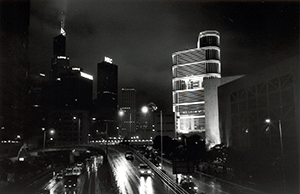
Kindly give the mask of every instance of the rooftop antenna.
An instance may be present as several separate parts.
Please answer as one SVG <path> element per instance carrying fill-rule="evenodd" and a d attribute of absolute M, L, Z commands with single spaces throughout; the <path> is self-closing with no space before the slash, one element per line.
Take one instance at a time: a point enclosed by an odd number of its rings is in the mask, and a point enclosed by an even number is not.
<path fill-rule="evenodd" d="M 64 12 L 61 12 L 61 17 L 62 15 L 61 20 L 61 26 L 60 33 L 64 36 L 66 36 L 66 33 L 64 29 L 65 19 L 65 17 Z"/>

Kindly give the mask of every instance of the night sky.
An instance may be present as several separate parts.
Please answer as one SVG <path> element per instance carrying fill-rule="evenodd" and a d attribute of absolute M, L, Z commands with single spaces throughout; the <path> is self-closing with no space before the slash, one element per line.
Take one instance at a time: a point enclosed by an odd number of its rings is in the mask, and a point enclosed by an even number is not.
<path fill-rule="evenodd" d="M 228 1 L 158 0 L 152 1 L 146 0 L 36 0 L 31 0 L 31 8 L 29 50 L 32 74 L 42 72 L 49 75 L 53 50 L 53 38 L 60 33 L 60 21 L 65 20 L 65 30 L 67 34 L 67 45 L 66 52 L 70 59 L 70 65 L 82 67 L 85 72 L 93 75 L 96 82 L 97 63 L 103 62 L 104 55 L 110 57 L 119 69 L 119 87 L 132 87 L 136 89 L 140 96 L 144 97 L 144 103 L 154 102 L 161 109 L 171 111 L 172 105 L 172 53 L 188 49 L 196 48 L 198 35 L 202 30 L 219 30 L 221 38 L 221 54 L 222 76 L 226 76 L 249 73 L 271 65 L 276 62 L 299 54 L 299 1 Z"/>

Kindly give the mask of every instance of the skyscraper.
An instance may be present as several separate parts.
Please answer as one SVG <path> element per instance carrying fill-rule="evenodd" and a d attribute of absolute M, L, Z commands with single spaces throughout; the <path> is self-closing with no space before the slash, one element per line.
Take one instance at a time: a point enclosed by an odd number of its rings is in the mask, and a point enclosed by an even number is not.
<path fill-rule="evenodd" d="M 117 118 L 118 104 L 118 66 L 114 64 L 113 63 L 111 58 L 105 57 L 103 61 L 104 62 L 98 63 L 97 76 L 97 109 L 98 115 L 97 117 L 104 122 L 106 127 L 108 127 L 108 130 L 111 135 L 116 135 Z"/>
<path fill-rule="evenodd" d="M 52 78 L 58 78 L 56 77 L 60 75 L 58 74 L 69 72 L 70 67 L 69 64 L 69 58 L 70 57 L 66 56 L 66 34 L 64 30 L 62 28 L 61 30 L 61 34 L 60 34 L 53 39 L 53 56 L 51 65 L 51 69 L 50 73 Z"/>
<path fill-rule="evenodd" d="M 27 133 L 26 126 L 26 121 L 27 123 L 26 114 L 27 110 L 26 105 L 27 93 L 27 86 L 26 86 L 28 75 L 29 66 L 28 55 L 28 32 L 29 26 L 30 4 L 30 0 L 14 1 L 1 1 L 0 9 L 1 17 L 1 22 L 0 26 L 1 30 L 0 56 L 0 128 L 1 132 L 0 137 L 2 139 L 14 139 L 19 134 L 23 140 L 24 135 L 31 136 Z"/>
<path fill-rule="evenodd" d="M 172 56 L 173 63 L 172 70 L 173 77 L 172 81 L 173 93 L 173 111 L 175 114 L 175 128 L 177 133 L 205 132 L 205 114 L 204 97 L 205 91 L 203 83 L 203 79 L 212 79 L 221 77 L 220 48 L 220 36 L 218 31 L 207 30 L 199 33 L 198 39 L 197 48 L 175 52 Z"/>
<path fill-rule="evenodd" d="M 136 127 L 136 90 L 133 88 L 122 88 L 121 99 L 121 106 L 120 108 L 122 112 L 123 110 L 123 115 L 119 115 L 121 116 L 120 121 L 121 119 L 121 135 L 124 137 L 129 137 L 135 133 Z"/>

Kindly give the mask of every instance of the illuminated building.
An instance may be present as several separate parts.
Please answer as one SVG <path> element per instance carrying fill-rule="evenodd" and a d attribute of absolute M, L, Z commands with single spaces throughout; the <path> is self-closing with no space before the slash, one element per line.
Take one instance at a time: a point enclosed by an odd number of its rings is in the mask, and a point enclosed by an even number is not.
<path fill-rule="evenodd" d="M 122 88 L 121 93 L 121 104 L 120 108 L 122 112 L 121 116 L 120 114 L 121 127 L 121 132 L 122 136 L 127 137 L 125 136 L 130 137 L 130 136 L 135 134 L 136 130 L 136 90 L 133 88 Z"/>
<path fill-rule="evenodd" d="M 101 63 L 98 63 L 97 74 L 97 107 L 98 117 L 103 123 L 103 129 L 107 129 L 109 134 L 115 136 L 117 133 L 116 127 L 117 125 L 118 101 L 118 66 L 114 64 L 111 58 L 105 57 Z"/>
<path fill-rule="evenodd" d="M 194 132 L 201 133 L 205 133 L 205 101 L 204 99 L 205 91 L 203 83 L 204 79 L 216 79 L 221 77 L 220 48 L 220 36 L 218 31 L 204 31 L 199 33 L 197 48 L 175 52 L 172 56 L 173 64 L 172 71 L 173 77 L 172 81 L 173 93 L 173 111 L 175 114 L 175 129 L 177 133 L 184 134 Z"/>

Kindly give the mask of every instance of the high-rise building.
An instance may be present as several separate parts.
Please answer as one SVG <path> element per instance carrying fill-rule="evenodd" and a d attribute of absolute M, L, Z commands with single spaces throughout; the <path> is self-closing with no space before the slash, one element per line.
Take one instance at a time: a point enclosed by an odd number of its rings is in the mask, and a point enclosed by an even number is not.
<path fill-rule="evenodd" d="M 200 32 L 198 39 L 197 48 L 176 52 L 172 54 L 173 64 L 172 70 L 173 76 L 172 82 L 173 92 L 173 111 L 175 114 L 175 129 L 177 133 L 188 133 L 192 132 L 205 133 L 205 106 L 204 95 L 205 91 L 203 83 L 204 79 L 214 79 L 222 77 L 221 76 L 220 47 L 220 35 L 218 31 L 207 30 L 207 31 Z"/>
<path fill-rule="evenodd" d="M 18 134 L 23 139 L 31 135 L 26 128 L 26 121 L 27 123 L 26 114 L 27 110 L 26 106 L 27 92 L 27 86 L 26 86 L 28 75 L 29 66 L 28 55 L 28 32 L 29 26 L 30 4 L 30 0 L 1 1 L 0 9 L 1 17 L 1 22 L 0 26 L 1 30 L 0 57 L 0 131 L 1 129 L 0 138 L 3 139 L 15 139 Z"/>
<path fill-rule="evenodd" d="M 56 78 L 55 83 L 55 102 L 57 108 L 62 108 L 81 109 L 88 110 L 91 108 L 92 98 L 93 76 L 83 72 L 82 68 L 76 67 L 72 67 L 68 72 L 62 73 Z"/>
<path fill-rule="evenodd" d="M 97 77 L 97 118 L 101 120 L 105 129 L 112 136 L 117 136 L 117 130 L 116 128 L 117 124 L 118 102 L 118 66 L 114 64 L 111 58 L 105 57 L 103 62 L 99 63 L 98 62 Z"/>
<path fill-rule="evenodd" d="M 69 72 L 70 67 L 69 64 L 69 58 L 70 57 L 66 56 L 66 34 L 64 30 L 62 28 L 61 30 L 61 34 L 53 38 L 53 56 L 51 64 L 51 69 L 50 73 L 52 78 L 56 78 L 60 74 Z"/>
<path fill-rule="evenodd" d="M 120 114 L 120 119 L 121 123 L 120 128 L 121 136 L 124 137 L 129 137 L 133 135 L 136 131 L 136 90 L 133 88 L 122 88 L 121 95 L 121 104 L 120 108 L 122 112 L 121 116 Z"/>

